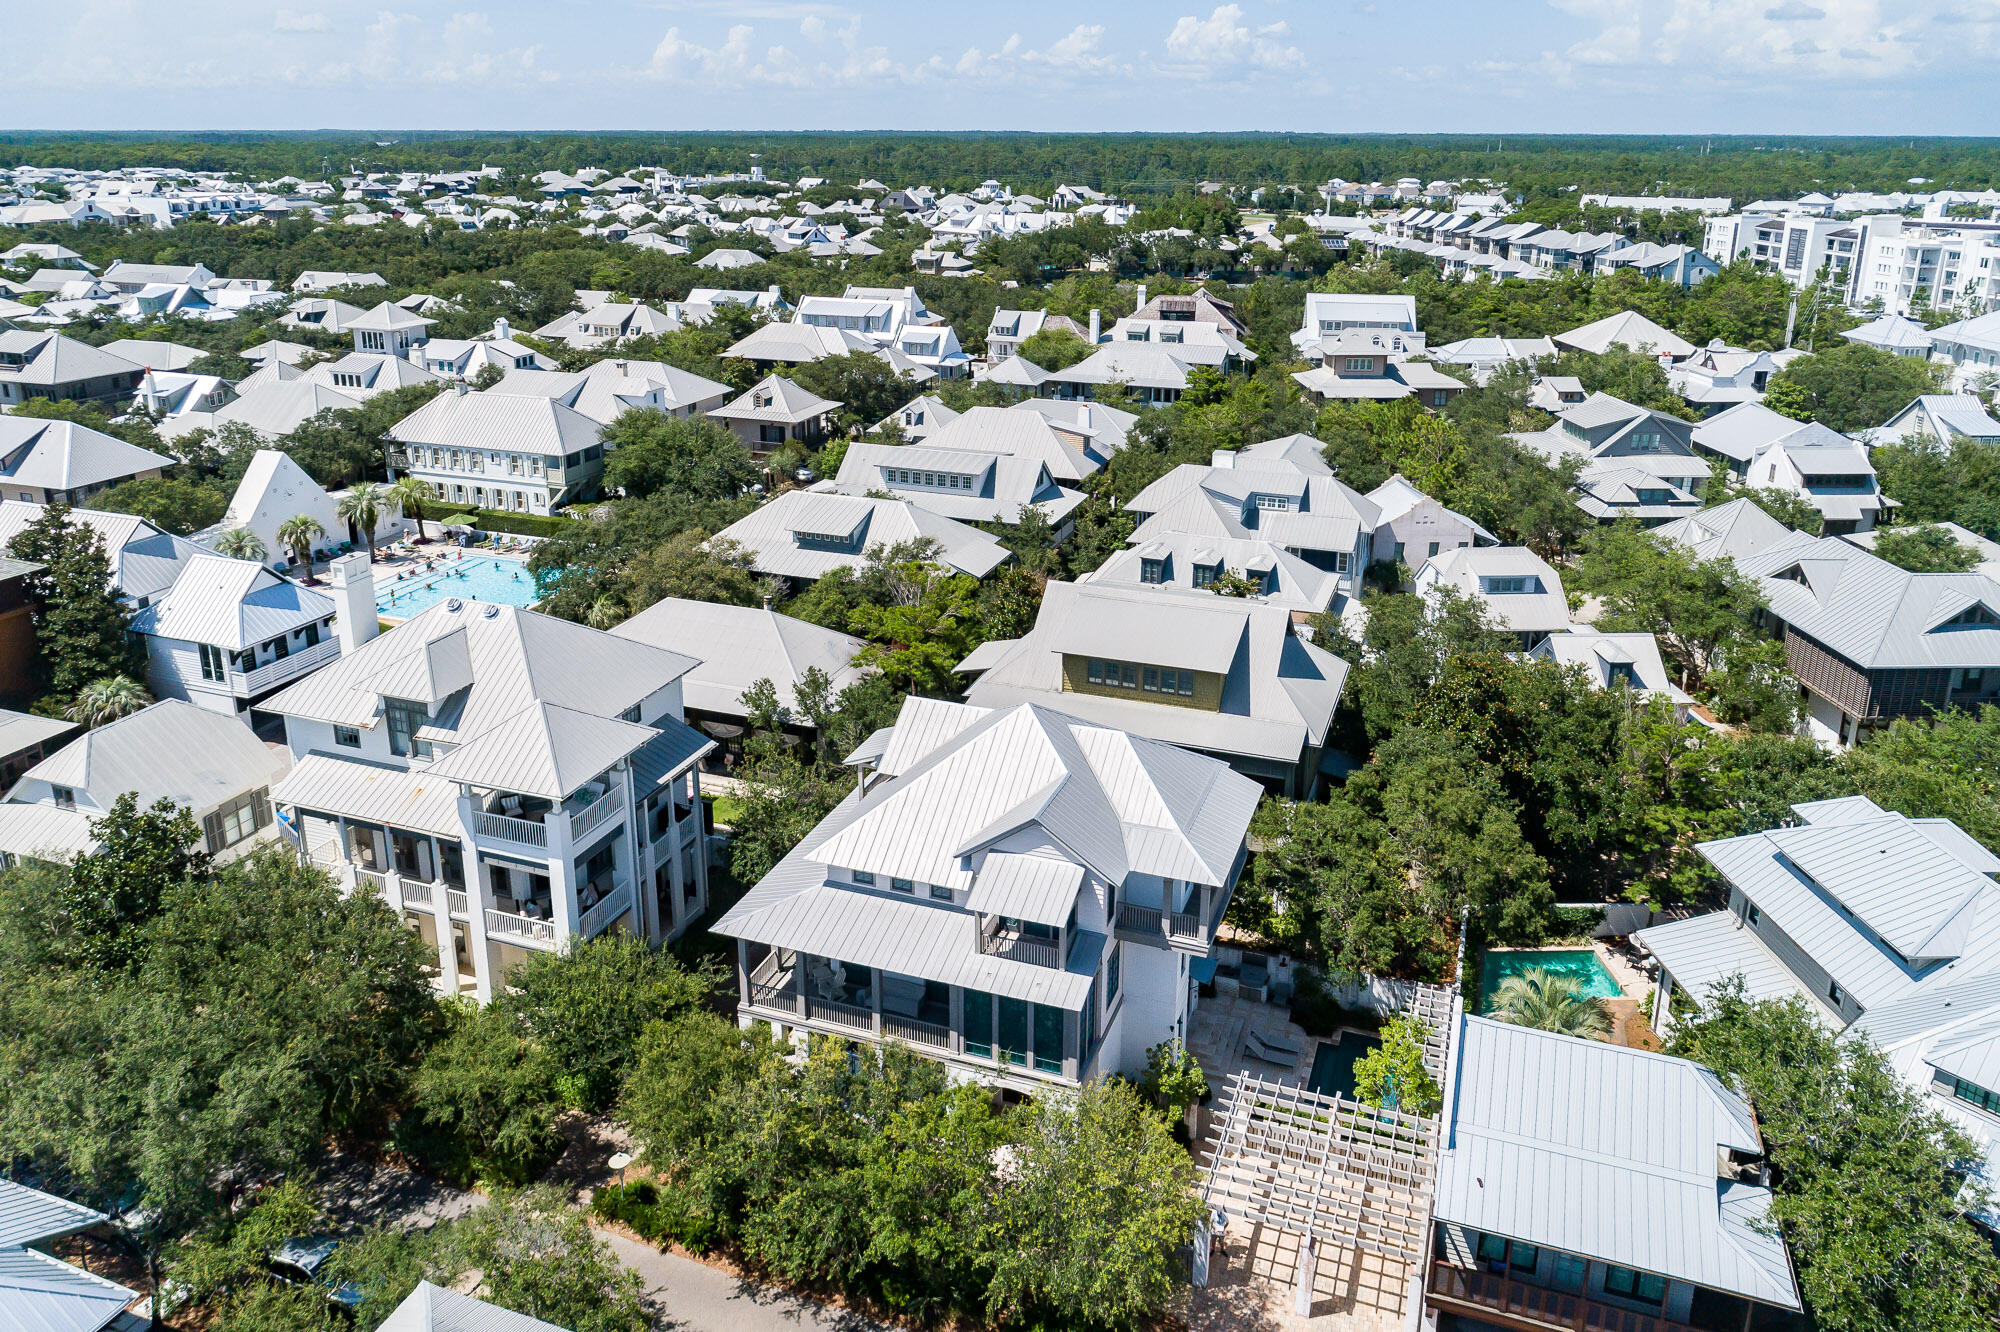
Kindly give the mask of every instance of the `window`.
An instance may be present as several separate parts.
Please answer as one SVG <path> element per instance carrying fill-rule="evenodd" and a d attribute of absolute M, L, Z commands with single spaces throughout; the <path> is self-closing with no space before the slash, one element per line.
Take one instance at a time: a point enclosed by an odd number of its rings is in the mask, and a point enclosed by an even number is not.
<path fill-rule="evenodd" d="M 1259 494 L 1255 498 L 1256 507 L 1261 510 L 1290 511 L 1292 506 L 1290 498 L 1285 496 Z"/>
<path fill-rule="evenodd" d="M 2000 1095 L 1964 1080 L 1953 1078 L 1953 1095 L 1958 1099 L 1989 1113 L 2000 1115 Z"/>
<path fill-rule="evenodd" d="M 1754 903 L 1746 902 L 1745 906 L 1744 919 L 1747 924 L 1754 926 L 1760 924 L 1760 913 Z"/>
<path fill-rule="evenodd" d="M 260 828 L 272 822 L 267 790 L 260 790 L 239 796 L 203 818 L 204 830 L 208 848 L 213 853 L 249 838 Z"/>
<path fill-rule="evenodd" d="M 891 883 L 892 890 L 899 893 L 914 894 L 914 883 L 910 879 L 892 876 Z"/>
<path fill-rule="evenodd" d="M 993 995 L 968 988 L 964 993 L 964 1024 L 965 1052 L 970 1057 L 989 1060 L 993 1055 Z"/>
<path fill-rule="evenodd" d="M 75 806 L 75 794 L 72 788 L 65 786 L 51 786 L 53 802 L 58 808 L 74 810 Z"/>
<path fill-rule="evenodd" d="M 1112 944 L 1107 962 L 1105 984 L 1105 1003 L 1108 1010 L 1111 1003 L 1118 993 L 1120 978 L 1121 947 L 1116 943 Z"/>
<path fill-rule="evenodd" d="M 415 733 L 428 719 L 428 711 L 424 704 L 400 699 L 385 699 L 384 704 L 391 750 L 393 754 L 400 756 L 430 757 L 433 751 L 429 741 L 417 739 Z"/>
<path fill-rule="evenodd" d="M 226 665 L 225 656 L 221 648 L 204 643 L 198 645 L 201 675 L 202 680 L 220 682 L 226 680 Z"/>
<path fill-rule="evenodd" d="M 1433 541 L 1428 544 L 1427 557 L 1434 557 L 1439 553 L 1440 547 L 1440 542 Z M 1399 548 L 1399 559 L 1400 557 L 1400 546 Z"/>
<path fill-rule="evenodd" d="M 1165 561 L 1161 559 L 1141 559 L 1141 582 L 1149 584 L 1159 584 L 1165 582 Z"/>
<path fill-rule="evenodd" d="M 1347 357 L 1344 361 L 1345 371 L 1350 372 L 1367 372 L 1373 369 L 1374 362 L 1372 357 Z"/>
<path fill-rule="evenodd" d="M 875 882 L 874 872 L 862 870 L 854 870 L 851 875 L 857 884 L 872 886 Z"/>
<path fill-rule="evenodd" d="M 934 884 L 929 884 L 929 895 L 932 900 L 949 902 L 953 900 L 953 891 L 948 885 Z"/>
<path fill-rule="evenodd" d="M 1666 1279 L 1654 1275 L 1606 1264 L 1604 1288 L 1607 1294 L 1655 1305 L 1663 1303 L 1666 1292 Z"/>
<path fill-rule="evenodd" d="M 1829 980 L 1827 991 L 1827 997 L 1830 1003 L 1837 1008 L 1842 1003 L 1843 993 L 1837 982 Z"/>
<path fill-rule="evenodd" d="M 353 748 L 360 748 L 360 736 L 359 729 L 355 727 L 336 724 L 333 728 L 334 742 L 339 746 Z"/>
<path fill-rule="evenodd" d="M 1944 622 L 1945 626 L 1989 626 L 2000 624 L 2000 617 L 1996 617 L 1993 611 L 1981 603 L 1974 603 Z"/>
<path fill-rule="evenodd" d="M 1522 594 L 1530 591 L 1530 579 L 1524 576 L 1513 576 L 1511 577 L 1494 577 L 1486 579 L 1485 591 L 1491 594 Z"/>
<path fill-rule="evenodd" d="M 1206 588 L 1215 583 L 1220 575 L 1222 567 L 1220 563 L 1212 565 L 1205 565 L 1197 563 L 1193 565 L 1192 574 L 1193 584 L 1197 589 Z"/>

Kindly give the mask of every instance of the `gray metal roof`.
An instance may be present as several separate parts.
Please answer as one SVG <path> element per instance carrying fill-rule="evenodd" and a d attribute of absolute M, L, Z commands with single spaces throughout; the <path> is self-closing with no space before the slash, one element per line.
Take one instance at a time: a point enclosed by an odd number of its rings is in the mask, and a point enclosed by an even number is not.
<path fill-rule="evenodd" d="M 640 797 L 684 772 L 696 761 L 716 748 L 716 744 L 684 722 L 664 716 L 653 724 L 658 734 L 632 755 L 635 785 Z"/>
<path fill-rule="evenodd" d="M 311 624 L 333 618 L 338 607 L 332 597 L 303 587 L 277 575 L 259 563 L 204 552 L 187 559 L 170 589 L 158 595 L 132 618 L 133 631 L 181 641 L 211 644 L 231 650 L 244 650 Z"/>
<path fill-rule="evenodd" d="M 772 374 L 760 381 L 749 390 L 725 405 L 711 411 L 710 416 L 732 420 L 793 424 L 813 419 L 840 408 L 841 402 L 821 398 L 789 380 Z M 758 332 L 795 327 L 790 325 L 767 325 Z"/>
<path fill-rule="evenodd" d="M 1693 354 L 1696 349 L 1693 344 L 1634 311 L 1625 311 L 1555 335 L 1553 341 L 1561 345 L 1599 354 L 1617 344 L 1633 351 L 1646 350 L 1679 358 Z M 1537 244 L 1545 238 L 1536 237 Z"/>
<path fill-rule="evenodd" d="M 463 834 L 458 815 L 458 787 L 421 769 L 407 770 L 352 758 L 313 753 L 302 756 L 289 774 L 272 788 L 272 800 L 281 805 L 413 831 L 457 838 Z"/>
<path fill-rule="evenodd" d="M 1084 867 L 1067 860 L 1046 856 L 995 852 L 988 854 L 964 903 L 970 911 L 1054 926 L 1066 924 L 1083 881 Z"/>
<path fill-rule="evenodd" d="M 438 395 L 393 426 L 389 434 L 403 443 L 485 450 L 514 451 L 560 456 L 598 444 L 602 430 L 598 422 L 552 399 L 516 394 L 447 391 Z"/>
<path fill-rule="evenodd" d="M 835 692 L 871 673 L 871 668 L 855 666 L 854 659 L 867 645 L 863 640 L 767 609 L 670 598 L 658 602 L 610 630 L 615 635 L 700 660 L 683 679 L 683 700 L 688 709 L 734 716 L 745 715 L 740 696 L 759 679 L 770 679 L 785 707 L 797 708 L 796 687 L 805 672 L 816 667 L 827 674 Z"/>
<path fill-rule="evenodd" d="M 29 1248 L 0 1249 L 0 1332 L 97 1332 L 113 1321 L 138 1297 L 135 1292 Z"/>
<path fill-rule="evenodd" d="M 10 382 L 41 387 L 49 387 L 140 371 L 142 367 L 123 357 L 57 333 L 0 329 L 0 352 L 16 354 L 23 358 L 23 363 L 7 372 Z"/>
<path fill-rule="evenodd" d="M 77 722 L 0 709 L 0 756 L 16 754 L 36 744 L 77 729 Z"/>
<path fill-rule="evenodd" d="M 659 734 L 650 726 L 595 715 L 538 700 L 436 759 L 428 771 L 433 778 L 563 800 L 616 763 L 652 742 Z"/>
<path fill-rule="evenodd" d="M 72 422 L 0 414 L 0 479 L 52 490 L 64 490 L 115 483 L 143 472 L 173 465 L 173 459 Z"/>
<path fill-rule="evenodd" d="M 1732 977 L 1742 977 L 1747 998 L 1754 1000 L 1804 997 L 1814 1004 L 1818 1003 L 1759 939 L 1729 912 L 1715 912 L 1655 926 L 1635 933 L 1633 937 L 1658 959 L 1678 987 L 1698 1002 L 1705 1002 L 1713 986 Z"/>
<path fill-rule="evenodd" d="M 0 1248 L 13 1247 L 65 1236 L 94 1226 L 107 1220 L 104 1214 L 65 1199 L 4 1179 L 0 1179 Z"/>
<path fill-rule="evenodd" d="M 263 743 L 237 717 L 176 700 L 162 700 L 130 715 L 91 730 L 30 769 L 22 778 L 88 791 L 92 804 L 108 810 L 121 793 L 135 792 L 142 807 L 166 797 L 199 815 L 230 799 L 273 783 L 290 768 L 290 756 Z"/>
<path fill-rule="evenodd" d="M 1569 627 L 1569 610 L 1559 573 L 1525 547 L 1470 547 L 1453 548 L 1428 559 L 1414 579 L 1419 590 L 1438 583 L 1466 596 L 1480 600 L 1496 627 L 1515 632 L 1558 632 Z M 1540 579 L 1541 592 L 1487 593 L 1483 589 L 1486 579 L 1524 577 Z"/>
<path fill-rule="evenodd" d="M 1862 669 L 1920 668 L 2000 668 L 2000 624 L 1951 624 L 1952 619 L 1978 604 L 2000 618 L 2000 586 L 1978 573 L 1911 573 L 1837 537 L 1794 543 L 1735 558 L 1739 570 L 1757 578 L 1774 615 Z"/>
<path fill-rule="evenodd" d="M 1787 1308 L 1801 1305 L 1781 1238 L 1764 1232 L 1770 1191 L 1718 1177 L 1718 1148 L 1761 1154 L 1761 1142 L 1748 1105 L 1697 1064 L 1670 1056 L 1465 1016 L 1459 1029 L 1445 1143 L 1438 1163 L 1435 1214 L 1440 1220 Z"/>
<path fill-rule="evenodd" d="M 378 1326 L 377 1332 L 566 1332 L 560 1327 L 438 1286 L 425 1280 Z"/>
<path fill-rule="evenodd" d="M 1975 904 L 1994 890 L 1994 882 L 1970 867 L 1906 820 L 1879 818 L 1851 824 L 1811 824 L 1768 831 L 1764 837 L 1787 859 L 1899 954 L 1912 961 L 1934 961 L 1960 956 L 1970 929 Z"/>
<path fill-rule="evenodd" d="M 942 543 L 941 561 L 948 567 L 975 577 L 983 577 L 1011 557 L 1005 546 L 983 531 L 908 502 L 789 489 L 716 535 L 735 541 L 754 553 L 753 568 L 760 573 L 800 579 L 815 579 L 835 568 L 861 566 L 868 550 L 930 536 Z M 842 536 L 855 542 L 852 551 L 815 549 L 800 545 L 794 535 L 800 532 Z"/>

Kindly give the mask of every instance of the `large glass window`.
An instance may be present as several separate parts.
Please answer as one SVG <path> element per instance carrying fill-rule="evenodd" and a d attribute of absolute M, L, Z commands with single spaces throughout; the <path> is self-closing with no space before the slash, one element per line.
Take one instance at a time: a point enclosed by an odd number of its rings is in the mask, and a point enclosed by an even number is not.
<path fill-rule="evenodd" d="M 1657 1305 L 1663 1303 L 1666 1295 L 1666 1281 L 1662 1277 L 1614 1265 L 1606 1265 L 1604 1289 L 1607 1294 L 1640 1302 Z"/>
<path fill-rule="evenodd" d="M 1038 1072 L 1061 1073 L 1063 1068 L 1064 1011 L 1058 1008 L 1037 1004 L 1033 1006 L 1034 1067 Z"/>
<path fill-rule="evenodd" d="M 1120 970 L 1121 948 L 1115 941 L 1111 946 L 1107 963 L 1105 987 L 1105 1001 L 1107 1012 L 1111 1003 L 1117 994 L 1120 981 Z"/>
<path fill-rule="evenodd" d="M 433 753 L 430 742 L 416 738 L 415 732 L 428 720 L 428 710 L 422 703 L 392 698 L 385 700 L 385 714 L 392 753 L 401 756 L 429 757 Z"/>
<path fill-rule="evenodd" d="M 1954 1097 L 1989 1113 L 2000 1114 L 2000 1095 L 1962 1079 L 1954 1079 Z"/>
<path fill-rule="evenodd" d="M 993 1056 L 993 997 L 990 993 L 968 989 L 964 993 L 964 1019 L 965 1053 L 974 1058 L 987 1059 Z"/>
<path fill-rule="evenodd" d="M 1029 1036 L 1029 1004 L 1019 999 L 1000 997 L 997 1002 L 998 1014 L 998 1034 L 1001 1056 L 1004 1062 L 1025 1067 L 1028 1062 Z"/>

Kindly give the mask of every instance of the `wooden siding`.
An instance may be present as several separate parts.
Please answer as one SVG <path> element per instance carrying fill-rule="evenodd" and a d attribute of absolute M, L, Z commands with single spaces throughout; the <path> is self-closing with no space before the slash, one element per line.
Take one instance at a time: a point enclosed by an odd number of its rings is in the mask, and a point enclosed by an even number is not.
<path fill-rule="evenodd" d="M 1854 717 L 1870 717 L 1870 685 L 1868 675 L 1815 640 L 1786 625 L 1783 636 L 1788 667 L 1806 688 Z"/>
<path fill-rule="evenodd" d="M 1091 683 L 1088 678 L 1088 657 L 1064 654 L 1062 660 L 1063 691 L 1107 697 L 1136 699 L 1168 706 L 1184 707 L 1211 712 L 1219 712 L 1225 677 L 1217 673 L 1191 672 L 1195 678 L 1193 694 L 1186 696 Z M 1150 663 L 1178 670 L 1168 663 Z M 1149 663 L 1134 663 L 1142 669 Z"/>

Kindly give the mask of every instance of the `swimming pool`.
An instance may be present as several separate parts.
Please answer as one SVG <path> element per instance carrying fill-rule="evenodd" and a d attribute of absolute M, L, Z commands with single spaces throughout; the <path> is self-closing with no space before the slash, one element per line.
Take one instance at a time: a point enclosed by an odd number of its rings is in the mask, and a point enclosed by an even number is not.
<path fill-rule="evenodd" d="M 1334 1040 L 1320 1040 L 1307 1085 L 1309 1090 L 1324 1095 L 1355 1099 L 1354 1065 L 1363 1056 L 1380 1044 L 1379 1039 L 1351 1030 L 1342 1030 Z"/>
<path fill-rule="evenodd" d="M 522 561 L 468 555 L 461 559 L 440 562 L 435 571 L 399 581 L 392 578 L 377 585 L 378 613 L 395 618 L 408 618 L 444 600 L 454 597 L 524 607 L 539 600 L 534 581 Z"/>
<path fill-rule="evenodd" d="M 1583 995 L 1605 999 L 1622 998 L 1622 989 L 1592 949 L 1522 950 L 1488 951 L 1482 966 L 1479 1012 L 1488 1012 L 1499 985 L 1508 977 L 1539 968 L 1558 976 L 1571 977 L 1579 981 Z"/>

